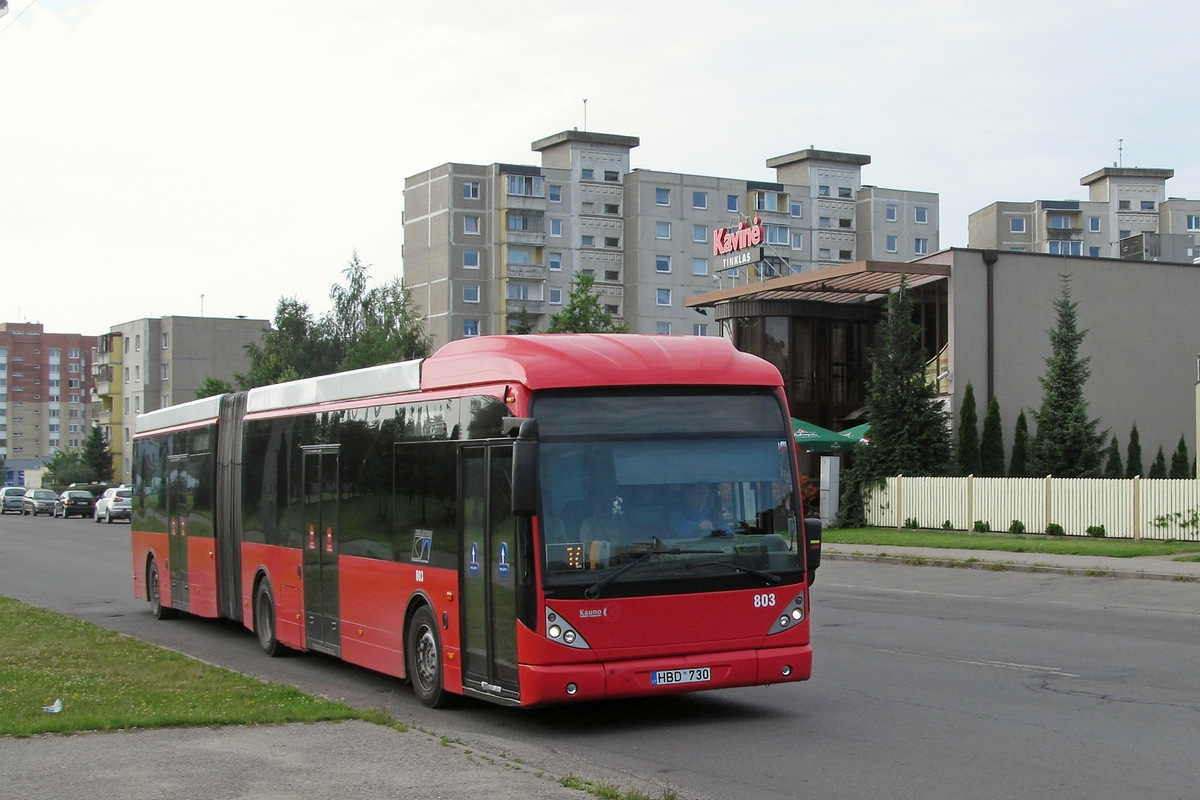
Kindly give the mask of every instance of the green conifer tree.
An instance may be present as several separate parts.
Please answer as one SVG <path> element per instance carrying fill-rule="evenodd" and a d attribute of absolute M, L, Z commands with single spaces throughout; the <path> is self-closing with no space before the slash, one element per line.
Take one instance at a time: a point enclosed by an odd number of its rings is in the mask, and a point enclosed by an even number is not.
<path fill-rule="evenodd" d="M 1027 419 L 1023 409 L 1019 414 L 1015 425 L 1014 438 L 1008 474 L 1009 477 L 1029 477 L 1033 475 L 1028 462 L 1030 442 Z"/>
<path fill-rule="evenodd" d="M 1123 479 L 1125 476 L 1123 463 L 1117 438 L 1113 436 L 1110 442 L 1106 457 L 1106 466 L 1103 477 L 1113 479 Z"/>
<path fill-rule="evenodd" d="M 1145 475 L 1145 473 L 1139 434 L 1135 423 L 1132 428 L 1127 449 L 1125 478 L 1132 478 Z"/>
<path fill-rule="evenodd" d="M 1003 477 L 1005 473 L 1005 459 L 1001 415 L 998 400 L 994 397 L 989 401 L 987 414 L 984 419 L 980 448 L 980 466 L 978 475 L 991 477 Z"/>
<path fill-rule="evenodd" d="M 1148 477 L 1151 479 L 1164 479 L 1168 477 L 1168 471 L 1164 452 L 1161 446 L 1158 449 L 1156 457 L 1150 469 Z"/>
<path fill-rule="evenodd" d="M 980 442 L 975 394 L 972 383 L 968 383 L 965 389 L 959 415 L 959 421 L 955 451 L 955 469 L 958 475 L 978 475 L 980 464 Z"/>
<path fill-rule="evenodd" d="M 1173 479 L 1186 479 L 1190 477 L 1191 471 L 1187 445 L 1184 437 L 1181 435 L 1179 442 L 1171 460 L 1169 473 L 1169 477 Z"/>
<path fill-rule="evenodd" d="M 1102 449 L 1108 433 L 1098 431 L 1099 420 L 1088 418 L 1088 405 L 1082 389 L 1090 376 L 1089 357 L 1080 356 L 1080 348 L 1087 331 L 1077 328 L 1077 303 L 1072 299 L 1070 275 L 1060 275 L 1061 294 L 1054 304 L 1057 318 L 1056 327 L 1050 331 L 1051 355 L 1045 359 L 1047 370 L 1040 380 L 1044 394 L 1040 409 L 1034 413 L 1037 432 L 1032 444 L 1031 460 L 1038 474 L 1050 474 L 1060 477 L 1088 477 L 1100 474 Z"/>

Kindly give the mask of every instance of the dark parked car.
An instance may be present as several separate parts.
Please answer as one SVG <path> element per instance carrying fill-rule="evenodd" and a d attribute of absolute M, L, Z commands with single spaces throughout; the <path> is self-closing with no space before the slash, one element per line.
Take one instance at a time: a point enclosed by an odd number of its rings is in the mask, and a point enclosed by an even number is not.
<path fill-rule="evenodd" d="M 132 504 L 132 489 L 128 487 L 108 488 L 96 502 L 93 518 L 98 523 L 102 521 L 112 523 L 114 519 L 131 520 Z"/>
<path fill-rule="evenodd" d="M 31 515 L 36 516 L 40 514 L 53 515 L 54 509 L 58 496 L 55 492 L 49 489 L 33 489 L 27 491 L 22 498 L 22 515 Z"/>
<path fill-rule="evenodd" d="M 26 491 L 25 487 L 15 487 L 9 486 L 0 488 L 0 513 L 8 513 L 10 512 L 21 513 L 22 509 L 22 498 Z"/>
<path fill-rule="evenodd" d="M 95 508 L 95 498 L 90 491 L 82 490 L 66 490 L 60 495 L 55 503 L 53 516 L 67 518 L 72 516 L 89 517 L 93 516 Z"/>

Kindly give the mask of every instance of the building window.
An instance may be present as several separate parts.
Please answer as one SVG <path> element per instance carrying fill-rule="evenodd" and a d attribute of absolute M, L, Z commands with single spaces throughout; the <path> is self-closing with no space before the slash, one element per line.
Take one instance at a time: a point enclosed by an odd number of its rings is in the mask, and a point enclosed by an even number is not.
<path fill-rule="evenodd" d="M 465 250 L 463 253 L 463 267 L 469 269 L 476 269 L 480 268 L 480 251 L 476 250 Z"/>
<path fill-rule="evenodd" d="M 562 237 L 562 219 L 551 218 L 550 223 L 550 236 L 555 237 Z"/>
<path fill-rule="evenodd" d="M 562 289 L 558 287 L 550 287 L 548 291 L 548 301 L 550 305 L 562 305 Z"/>
<path fill-rule="evenodd" d="M 1100 247 L 1096 246 L 1090 246 L 1089 249 L 1089 256 L 1095 258 L 1100 257 Z"/>
<path fill-rule="evenodd" d="M 1186 229 L 1189 231 L 1195 231 L 1200 230 L 1200 215 L 1186 215 Z"/>
<path fill-rule="evenodd" d="M 656 268 L 656 272 L 661 273 L 669 273 L 671 270 L 671 256 L 667 255 L 657 255 L 655 260 Z"/>
<path fill-rule="evenodd" d="M 1014 217 L 1010 219 L 1010 233 L 1025 233 L 1026 229 L 1026 220 L 1022 217 Z"/>
<path fill-rule="evenodd" d="M 1143 211 L 1151 211 L 1155 210 L 1155 201 L 1151 200 L 1144 200 L 1140 202 L 1140 209 Z"/>
<path fill-rule="evenodd" d="M 671 239 L 671 223 L 668 221 L 658 221 L 656 224 L 656 239 Z"/>
<path fill-rule="evenodd" d="M 708 327 L 707 323 L 697 323 L 693 325 L 693 335 L 698 336 L 704 336 L 708 335 Z"/>
<path fill-rule="evenodd" d="M 671 331 L 671 326 L 669 322 L 656 322 L 656 335 L 670 335 Z"/>
<path fill-rule="evenodd" d="M 1048 247 L 1047 252 L 1051 254 L 1077 256 L 1082 255 L 1082 244 L 1080 241 L 1066 240 L 1050 240 L 1047 244 Z"/>
<path fill-rule="evenodd" d="M 507 216 L 507 230 L 514 231 L 539 232 L 544 230 L 544 217 L 539 214 L 523 214 L 510 211 Z"/>
<path fill-rule="evenodd" d="M 886 250 L 890 253 L 898 253 L 898 237 L 895 235 L 888 235 L 886 238 Z"/>
<path fill-rule="evenodd" d="M 465 285 L 463 288 L 463 301 L 466 303 L 480 303 L 480 285 Z"/>
<path fill-rule="evenodd" d="M 463 219 L 463 230 L 464 234 L 477 235 L 480 233 L 480 217 L 477 215 L 466 215 Z"/>
<path fill-rule="evenodd" d="M 792 250 L 799 250 L 803 249 L 803 233 L 799 231 L 791 231 L 791 240 L 790 245 Z"/>
<path fill-rule="evenodd" d="M 1118 238 L 1121 239 L 1127 238 L 1131 236 L 1131 230 L 1125 229 L 1127 230 L 1120 230 Z"/>
<path fill-rule="evenodd" d="M 610 215 L 619 215 L 620 211 L 619 208 L 619 204 L 612 204 L 606 203 L 603 207 L 604 213 Z"/>
<path fill-rule="evenodd" d="M 693 275 L 700 276 L 708 275 L 708 258 L 693 257 Z"/>
<path fill-rule="evenodd" d="M 838 187 L 838 194 L 839 198 L 852 198 L 852 191 L 850 187 Z"/>
<path fill-rule="evenodd" d="M 830 187 L 827 185 L 819 185 L 818 190 L 818 195 L 824 197 L 830 196 Z"/>
<path fill-rule="evenodd" d="M 831 258 L 831 252 L 829 248 L 819 248 L 818 258 L 822 260 L 827 260 Z"/>
<path fill-rule="evenodd" d="M 463 337 L 476 337 L 480 335 L 480 328 L 478 320 L 471 319 L 463 320 Z"/>
<path fill-rule="evenodd" d="M 853 220 L 849 218 L 839 218 L 839 228 L 846 229 L 852 228 Z"/>
<path fill-rule="evenodd" d="M 134 348 L 136 352 L 141 352 L 141 338 L 140 334 L 136 334 L 135 339 Z"/>
<path fill-rule="evenodd" d="M 610 316 L 619 317 L 621 314 L 619 305 L 615 304 L 604 304 L 603 308 L 604 308 L 605 313 L 609 314 Z"/>
<path fill-rule="evenodd" d="M 130 381 L 130 367 L 125 367 L 123 371 L 124 375 L 124 383 L 129 385 Z"/>
<path fill-rule="evenodd" d="M 778 212 L 780 208 L 780 193 L 761 191 L 756 193 L 756 210 L 770 212 Z"/>
<path fill-rule="evenodd" d="M 727 210 L 733 212 L 738 212 L 738 195 L 727 195 Z"/>
<path fill-rule="evenodd" d="M 696 209 L 708 209 L 707 200 L 707 193 L 702 191 L 693 191 L 692 207 Z"/>
<path fill-rule="evenodd" d="M 1118 200 L 1118 210 L 1131 210 L 1131 200 Z"/>
<path fill-rule="evenodd" d="M 839 259 L 845 261 L 849 261 L 853 259 L 853 255 L 851 250 L 839 250 Z"/>
<path fill-rule="evenodd" d="M 584 247 L 595 247 L 595 239 L 594 235 L 582 235 L 581 240 L 581 245 Z"/>
<path fill-rule="evenodd" d="M 511 195 L 533 197 L 544 197 L 544 178 L 540 176 L 508 175 L 508 194 Z"/>
<path fill-rule="evenodd" d="M 606 170 L 604 173 L 604 180 L 608 182 L 620 182 L 620 174 L 618 171 L 614 171 Z"/>
<path fill-rule="evenodd" d="M 790 242 L 789 228 L 787 226 L 775 225 L 766 225 L 766 243 L 776 245 L 788 245 Z"/>
<path fill-rule="evenodd" d="M 708 226 L 700 224 L 693 224 L 693 242 L 707 242 L 708 236 Z"/>
<path fill-rule="evenodd" d="M 660 288 L 656 290 L 656 304 L 659 306 L 671 306 L 671 290 L 668 288 Z"/>
<path fill-rule="evenodd" d="M 928 208 L 923 206 L 914 206 L 915 218 L 915 222 L 919 224 L 924 224 L 928 222 Z"/>
<path fill-rule="evenodd" d="M 803 214 L 803 205 L 802 201 L 796 200 L 790 201 L 790 215 L 794 218 L 802 218 Z"/>
<path fill-rule="evenodd" d="M 558 203 L 562 201 L 562 189 L 561 185 L 550 185 L 548 188 L 548 201 Z"/>
<path fill-rule="evenodd" d="M 928 238 L 917 237 L 914 241 L 914 253 L 918 255 L 923 255 L 928 253 Z"/>
<path fill-rule="evenodd" d="M 126 354 L 130 353 L 131 341 L 127 338 L 125 338 L 123 343 L 124 345 L 124 351 Z"/>
<path fill-rule="evenodd" d="M 1048 218 L 1048 228 L 1054 230 L 1068 229 L 1072 227 L 1072 219 L 1067 215 L 1050 215 Z"/>
<path fill-rule="evenodd" d="M 1101 231 L 1101 222 L 1100 217 L 1094 216 L 1089 217 L 1089 230 L 1092 232 L 1097 232 L 1097 233 Z"/>
<path fill-rule="evenodd" d="M 589 181 L 594 179 L 594 170 L 591 168 L 581 168 L 581 180 L 587 180 Z"/>
<path fill-rule="evenodd" d="M 829 228 L 833 225 L 830 217 L 826 217 L 822 216 L 824 217 L 819 217 L 818 225 L 822 228 Z"/>
<path fill-rule="evenodd" d="M 610 282 L 620 282 L 620 274 L 619 270 L 605 270 L 604 276 L 604 280 Z"/>
<path fill-rule="evenodd" d="M 548 257 L 549 269 L 553 271 L 558 271 L 562 269 L 562 254 L 559 252 L 551 252 Z"/>
<path fill-rule="evenodd" d="M 898 221 L 898 207 L 894 204 L 888 204 L 885 208 L 885 219 L 889 222 L 894 222 Z"/>
<path fill-rule="evenodd" d="M 163 350 L 169 349 L 170 333 L 163 333 L 161 337 L 161 345 Z M 74 357 L 79 357 L 77 356 L 71 356 Z"/>
<path fill-rule="evenodd" d="M 655 189 L 655 201 L 657 205 L 666 206 L 670 205 L 670 189 L 660 187 Z"/>
<path fill-rule="evenodd" d="M 463 199 L 479 199 L 480 195 L 480 186 L 479 182 L 473 181 L 465 181 L 462 185 L 463 190 L 462 195 Z"/>
<path fill-rule="evenodd" d="M 619 237 L 605 237 L 604 242 L 604 246 L 607 248 L 620 248 L 620 242 Z"/>
<path fill-rule="evenodd" d="M 169 381 L 169 369 L 168 365 L 164 364 L 161 367 L 161 381 Z M 72 395 L 72 397 L 79 397 L 76 395 Z M 78 402 L 76 400 L 71 402 Z"/>

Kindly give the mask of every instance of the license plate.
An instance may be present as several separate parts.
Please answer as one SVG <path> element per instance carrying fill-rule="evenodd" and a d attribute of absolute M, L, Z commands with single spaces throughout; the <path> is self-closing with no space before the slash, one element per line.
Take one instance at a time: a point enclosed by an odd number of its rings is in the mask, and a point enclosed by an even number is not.
<path fill-rule="evenodd" d="M 711 667 L 698 667 L 673 670 L 665 670 L 657 671 L 651 674 L 651 684 L 658 686 L 707 682 L 711 680 Z"/>

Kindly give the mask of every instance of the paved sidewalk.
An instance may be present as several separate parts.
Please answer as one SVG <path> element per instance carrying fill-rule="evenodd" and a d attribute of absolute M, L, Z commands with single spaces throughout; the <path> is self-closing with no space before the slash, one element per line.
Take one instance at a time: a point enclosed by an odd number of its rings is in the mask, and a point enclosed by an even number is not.
<path fill-rule="evenodd" d="M 1158 556 L 1122 558 L 1006 552 L 998 551 L 826 543 L 823 547 L 822 559 L 841 560 L 859 560 L 920 566 L 936 566 L 993 570 L 1008 570 L 1102 577 L 1156 579 L 1200 583 L 1200 562 L 1175 561 L 1173 556 Z"/>

